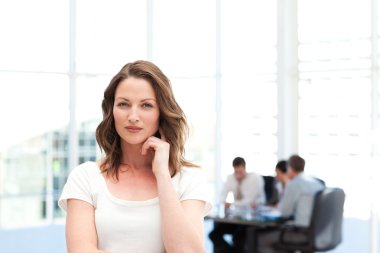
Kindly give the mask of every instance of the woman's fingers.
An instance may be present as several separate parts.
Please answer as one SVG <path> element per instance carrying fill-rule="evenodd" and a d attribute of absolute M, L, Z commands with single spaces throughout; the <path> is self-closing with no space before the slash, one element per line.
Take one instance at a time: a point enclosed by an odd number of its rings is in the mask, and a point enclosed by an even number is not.
<path fill-rule="evenodd" d="M 141 150 L 141 152 L 144 156 L 147 153 L 150 148 L 151 148 L 155 151 L 157 151 L 157 149 L 161 147 L 163 148 L 170 144 L 168 143 L 163 139 L 160 139 L 156 137 L 152 136 L 153 137 L 149 137 L 144 143 Z M 164 136 L 163 138 L 165 138 Z"/>
<path fill-rule="evenodd" d="M 169 175 L 168 163 L 169 161 L 170 144 L 163 140 L 153 136 L 147 139 L 144 143 L 141 151 L 142 155 L 146 155 L 147 154 L 149 149 L 151 149 L 155 152 L 153 154 L 152 169 L 154 174 L 157 175 L 157 173 L 163 173 Z"/>
<path fill-rule="evenodd" d="M 141 153 L 144 155 L 146 154 L 149 149 L 149 148 L 153 148 L 156 152 L 157 145 L 159 145 L 162 140 L 165 144 L 166 142 L 166 138 L 163 131 L 161 127 L 158 130 L 160 134 L 161 138 L 158 138 L 154 136 L 149 137 L 145 142 L 142 147 Z"/>
<path fill-rule="evenodd" d="M 152 142 L 152 138 L 155 138 L 153 137 L 149 137 L 144 143 L 141 150 L 142 155 L 146 155 L 149 149 L 152 148 L 155 150 L 156 145 Z"/>

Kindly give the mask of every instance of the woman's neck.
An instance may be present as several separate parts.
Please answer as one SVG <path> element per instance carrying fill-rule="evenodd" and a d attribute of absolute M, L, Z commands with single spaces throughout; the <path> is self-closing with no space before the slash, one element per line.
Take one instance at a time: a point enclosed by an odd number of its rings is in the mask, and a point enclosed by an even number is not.
<path fill-rule="evenodd" d="M 153 158 L 153 154 L 149 151 L 146 155 L 142 155 L 141 152 L 142 145 L 133 145 L 125 143 L 124 142 L 121 146 L 122 154 L 121 163 L 124 164 L 128 165 L 131 169 L 137 170 L 138 169 L 151 168 Z"/>

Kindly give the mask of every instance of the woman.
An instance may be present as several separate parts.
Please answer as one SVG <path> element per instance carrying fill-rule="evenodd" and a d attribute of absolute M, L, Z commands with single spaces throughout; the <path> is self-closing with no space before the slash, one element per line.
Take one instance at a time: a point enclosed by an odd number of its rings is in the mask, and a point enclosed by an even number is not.
<path fill-rule="evenodd" d="M 157 66 L 147 61 L 138 61 L 125 65 L 111 81 L 105 91 L 102 104 L 103 118 L 96 131 L 96 137 L 99 145 L 106 155 L 103 160 L 96 162 L 87 162 L 76 167 L 70 174 L 59 201 L 60 207 L 67 211 L 66 230 L 68 253 L 116 253 L 193 252 L 204 252 L 203 231 L 203 218 L 211 207 L 205 196 L 205 178 L 201 169 L 184 159 L 184 145 L 187 132 L 187 124 L 183 112 L 174 98 L 170 82 Z"/>
<path fill-rule="evenodd" d="M 287 169 L 288 165 L 287 166 L 287 161 L 283 160 L 282 160 L 278 162 L 275 168 L 276 178 L 277 181 L 276 188 L 278 192 L 278 202 L 280 201 L 283 196 L 285 189 L 286 184 L 289 180 L 287 173 Z"/>

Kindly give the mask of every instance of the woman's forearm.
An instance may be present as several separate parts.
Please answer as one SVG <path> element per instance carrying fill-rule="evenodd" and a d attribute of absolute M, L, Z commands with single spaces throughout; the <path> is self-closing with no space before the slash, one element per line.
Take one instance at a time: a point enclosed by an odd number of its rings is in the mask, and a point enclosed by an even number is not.
<path fill-rule="evenodd" d="M 96 249 L 98 248 L 94 248 L 91 246 L 87 246 L 81 249 L 80 248 L 70 249 L 69 248 L 68 253 L 81 253 L 85 252 L 90 253 L 109 253 L 111 252 L 100 250 Z"/>
<path fill-rule="evenodd" d="M 190 222 L 187 218 L 184 210 L 178 199 L 173 187 L 170 176 L 164 175 L 156 175 L 162 223 L 163 239 L 166 250 L 168 253 L 185 252 L 204 252 L 203 240 L 203 236 L 200 231 L 198 231 L 195 225 Z"/>

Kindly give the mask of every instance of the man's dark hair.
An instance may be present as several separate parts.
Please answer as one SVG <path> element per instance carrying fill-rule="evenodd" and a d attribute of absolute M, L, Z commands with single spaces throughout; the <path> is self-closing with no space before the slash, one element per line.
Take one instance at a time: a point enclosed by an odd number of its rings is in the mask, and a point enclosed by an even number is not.
<path fill-rule="evenodd" d="M 282 173 L 286 173 L 287 171 L 287 161 L 283 160 L 282 160 L 278 162 L 276 166 L 276 169 L 282 172 Z"/>
<path fill-rule="evenodd" d="M 305 160 L 301 157 L 297 155 L 293 155 L 289 158 L 288 163 L 290 168 L 291 167 L 295 172 L 299 173 L 304 171 L 305 164 Z"/>
<path fill-rule="evenodd" d="M 241 166 L 245 167 L 246 163 L 244 159 L 240 157 L 236 157 L 233 161 L 232 165 L 234 166 L 232 167 Z"/>

